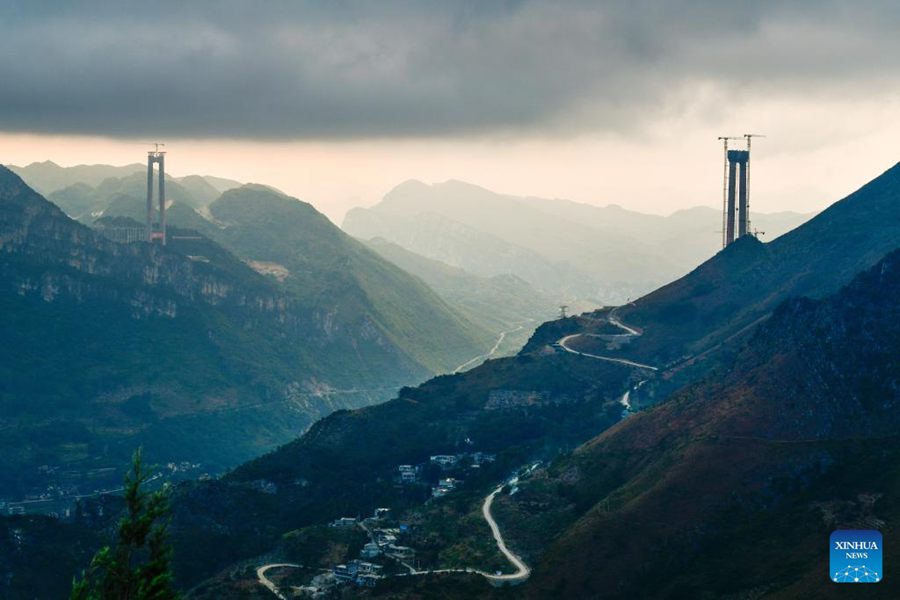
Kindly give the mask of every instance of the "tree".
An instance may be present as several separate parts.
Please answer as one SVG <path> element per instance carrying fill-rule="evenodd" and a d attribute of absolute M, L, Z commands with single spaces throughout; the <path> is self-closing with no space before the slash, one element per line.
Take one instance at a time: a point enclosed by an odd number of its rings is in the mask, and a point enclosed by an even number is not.
<path fill-rule="evenodd" d="M 114 548 L 106 546 L 96 553 L 82 579 L 74 579 L 70 600 L 177 600 L 180 596 L 172 587 L 173 578 L 170 568 L 171 550 L 166 540 L 169 510 L 167 494 L 163 489 L 150 493 L 141 488 L 152 476 L 143 467 L 140 447 L 133 455 L 131 471 L 125 477 L 124 495 L 126 503 L 126 511 L 118 524 L 117 539 Z"/>

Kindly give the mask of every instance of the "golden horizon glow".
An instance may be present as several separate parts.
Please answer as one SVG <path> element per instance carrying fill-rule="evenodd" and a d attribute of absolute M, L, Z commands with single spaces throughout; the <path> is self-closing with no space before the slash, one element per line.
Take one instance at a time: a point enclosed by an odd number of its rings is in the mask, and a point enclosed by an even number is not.
<path fill-rule="evenodd" d="M 896 140 L 900 134 L 900 124 L 893 117 L 898 101 L 880 102 L 772 101 L 742 107 L 711 119 L 698 111 L 658 120 L 649 131 L 630 135 L 589 133 L 579 136 L 500 135 L 479 137 L 318 141 L 167 140 L 168 170 L 174 175 L 202 174 L 271 185 L 308 202 L 339 224 L 349 207 L 375 205 L 392 187 L 410 178 L 433 183 L 457 178 L 505 194 L 558 198 L 598 205 L 616 204 L 641 212 L 664 214 L 699 205 L 721 207 L 721 148 L 715 136 L 750 131 L 768 134 L 754 145 L 751 183 L 752 211 L 820 211 L 897 162 Z M 78 164 L 126 164 L 143 161 L 149 145 L 145 140 L 124 140 L 95 137 L 0 133 L 0 163 L 19 165 L 48 160 L 67 167 Z"/>

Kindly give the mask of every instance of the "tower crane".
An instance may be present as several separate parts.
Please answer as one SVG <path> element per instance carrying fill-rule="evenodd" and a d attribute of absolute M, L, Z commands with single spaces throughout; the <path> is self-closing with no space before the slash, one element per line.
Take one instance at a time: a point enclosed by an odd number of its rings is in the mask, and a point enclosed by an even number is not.
<path fill-rule="evenodd" d="M 747 196 L 747 207 L 748 211 L 747 218 L 747 231 L 750 231 L 749 205 L 750 203 L 749 177 L 750 171 L 750 154 L 752 137 L 767 137 L 763 134 L 750 133 L 742 135 L 746 142 L 746 147 L 748 154 L 748 159 L 745 167 L 747 175 L 747 188 L 746 192 Z"/>

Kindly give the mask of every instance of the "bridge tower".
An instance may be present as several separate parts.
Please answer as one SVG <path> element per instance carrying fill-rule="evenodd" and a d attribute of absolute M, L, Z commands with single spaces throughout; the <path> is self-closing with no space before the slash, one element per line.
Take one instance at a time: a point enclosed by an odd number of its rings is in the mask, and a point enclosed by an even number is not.
<path fill-rule="evenodd" d="M 728 193 L 726 213 L 726 245 L 732 243 L 736 237 L 740 237 L 747 233 L 748 217 L 747 212 L 748 208 L 747 183 L 747 166 L 749 159 L 749 150 L 728 150 L 728 157 L 729 168 L 728 175 Z M 737 218 L 737 236 L 735 234 L 735 222 Z"/>
<path fill-rule="evenodd" d="M 751 138 L 756 137 L 763 137 L 756 134 L 745 134 L 743 138 L 746 144 L 746 149 L 741 150 L 729 149 L 728 140 L 740 138 L 730 137 L 719 137 L 724 140 L 725 158 L 725 176 L 723 211 L 723 247 L 746 235 L 753 235 L 750 225 L 749 200 L 749 167 Z"/>
<path fill-rule="evenodd" d="M 151 243 L 156 241 L 166 246 L 166 211 L 165 188 L 165 151 L 160 151 L 159 147 L 165 144 L 155 144 L 155 149 L 148 152 L 147 179 L 147 219 L 146 223 L 147 235 L 147 241 Z M 153 195 L 154 164 L 158 164 L 158 220 L 154 222 L 154 213 L 157 212 L 154 208 Z"/>

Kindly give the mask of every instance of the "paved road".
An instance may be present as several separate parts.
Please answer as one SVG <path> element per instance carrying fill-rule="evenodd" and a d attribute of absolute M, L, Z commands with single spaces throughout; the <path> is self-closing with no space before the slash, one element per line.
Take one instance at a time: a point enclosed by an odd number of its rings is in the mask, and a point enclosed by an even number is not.
<path fill-rule="evenodd" d="M 570 353 L 590 358 L 624 365 L 654 371 L 658 371 L 657 367 L 621 358 L 597 355 L 576 350 L 567 345 L 570 341 L 576 338 L 584 336 L 586 334 L 573 334 L 562 337 L 558 342 L 559 346 L 564 350 Z"/>
<path fill-rule="evenodd" d="M 567 344 L 572 340 L 579 337 L 593 337 L 608 338 L 609 336 L 594 334 L 571 334 L 561 338 L 557 343 L 561 348 L 567 352 L 581 356 L 651 371 L 659 371 L 657 367 L 622 358 L 599 355 L 578 351 Z M 615 337 L 634 337 L 642 335 L 642 332 L 627 325 L 616 317 L 616 308 L 611 310 L 608 316 L 608 322 L 626 332 Z M 623 407 L 623 418 L 632 412 L 631 397 L 631 392 L 641 387 L 647 380 L 643 380 L 625 392 L 618 401 Z"/>
<path fill-rule="evenodd" d="M 531 570 L 523 560 L 508 549 L 498 525 L 492 516 L 491 509 L 495 497 L 504 488 L 505 482 L 493 490 L 484 500 L 482 507 L 482 513 L 490 528 L 499 550 L 516 569 L 515 573 L 503 574 L 489 573 L 485 571 L 469 567 L 465 568 L 432 569 L 420 570 L 416 569 L 411 565 L 401 562 L 410 572 L 393 575 L 393 577 L 404 577 L 448 573 L 474 573 L 482 576 L 497 585 L 508 584 L 512 585 L 523 582 L 530 576 Z M 272 563 L 258 567 L 256 571 L 258 581 L 269 590 L 280 600 L 288 600 L 275 583 L 268 579 L 265 574 L 269 569 L 282 567 L 297 568 L 302 568 L 301 565 L 290 563 Z"/>
<path fill-rule="evenodd" d="M 530 576 L 531 570 L 520 558 L 509 550 L 505 543 L 498 525 L 491 514 L 491 507 L 494 499 L 499 492 L 503 489 L 503 485 L 496 488 L 493 492 L 486 497 L 482 506 L 482 513 L 490 528 L 499 549 L 511 564 L 516 568 L 516 573 L 496 575 L 483 572 L 479 572 L 488 579 L 496 582 L 517 583 L 524 581 Z"/>
<path fill-rule="evenodd" d="M 277 585 L 267 578 L 265 574 L 269 569 L 283 567 L 300 568 L 300 565 L 289 563 L 273 563 L 260 566 L 256 571 L 257 577 L 260 583 L 270 590 L 279 600 L 288 600 L 288 598 L 279 590 Z"/>
<path fill-rule="evenodd" d="M 490 581 L 497 584 L 515 584 L 523 582 L 530 576 L 531 569 L 521 558 L 508 549 L 498 525 L 492 515 L 491 510 L 494 498 L 501 492 L 505 484 L 502 484 L 493 490 L 484 500 L 482 507 L 482 513 L 491 530 L 499 550 L 516 569 L 514 573 L 502 574 L 491 573 L 473 568 L 456 568 L 429 570 L 413 570 L 409 573 L 396 575 L 399 576 L 409 576 L 446 573 L 473 573 L 481 575 Z"/>
<path fill-rule="evenodd" d="M 508 334 L 510 334 L 522 330 L 528 322 L 533 322 L 533 319 L 528 319 L 526 322 L 513 329 L 501 332 L 494 346 L 486 353 L 477 356 L 456 367 L 453 371 L 454 374 L 458 373 L 474 363 L 488 359 L 496 353 Z"/>

